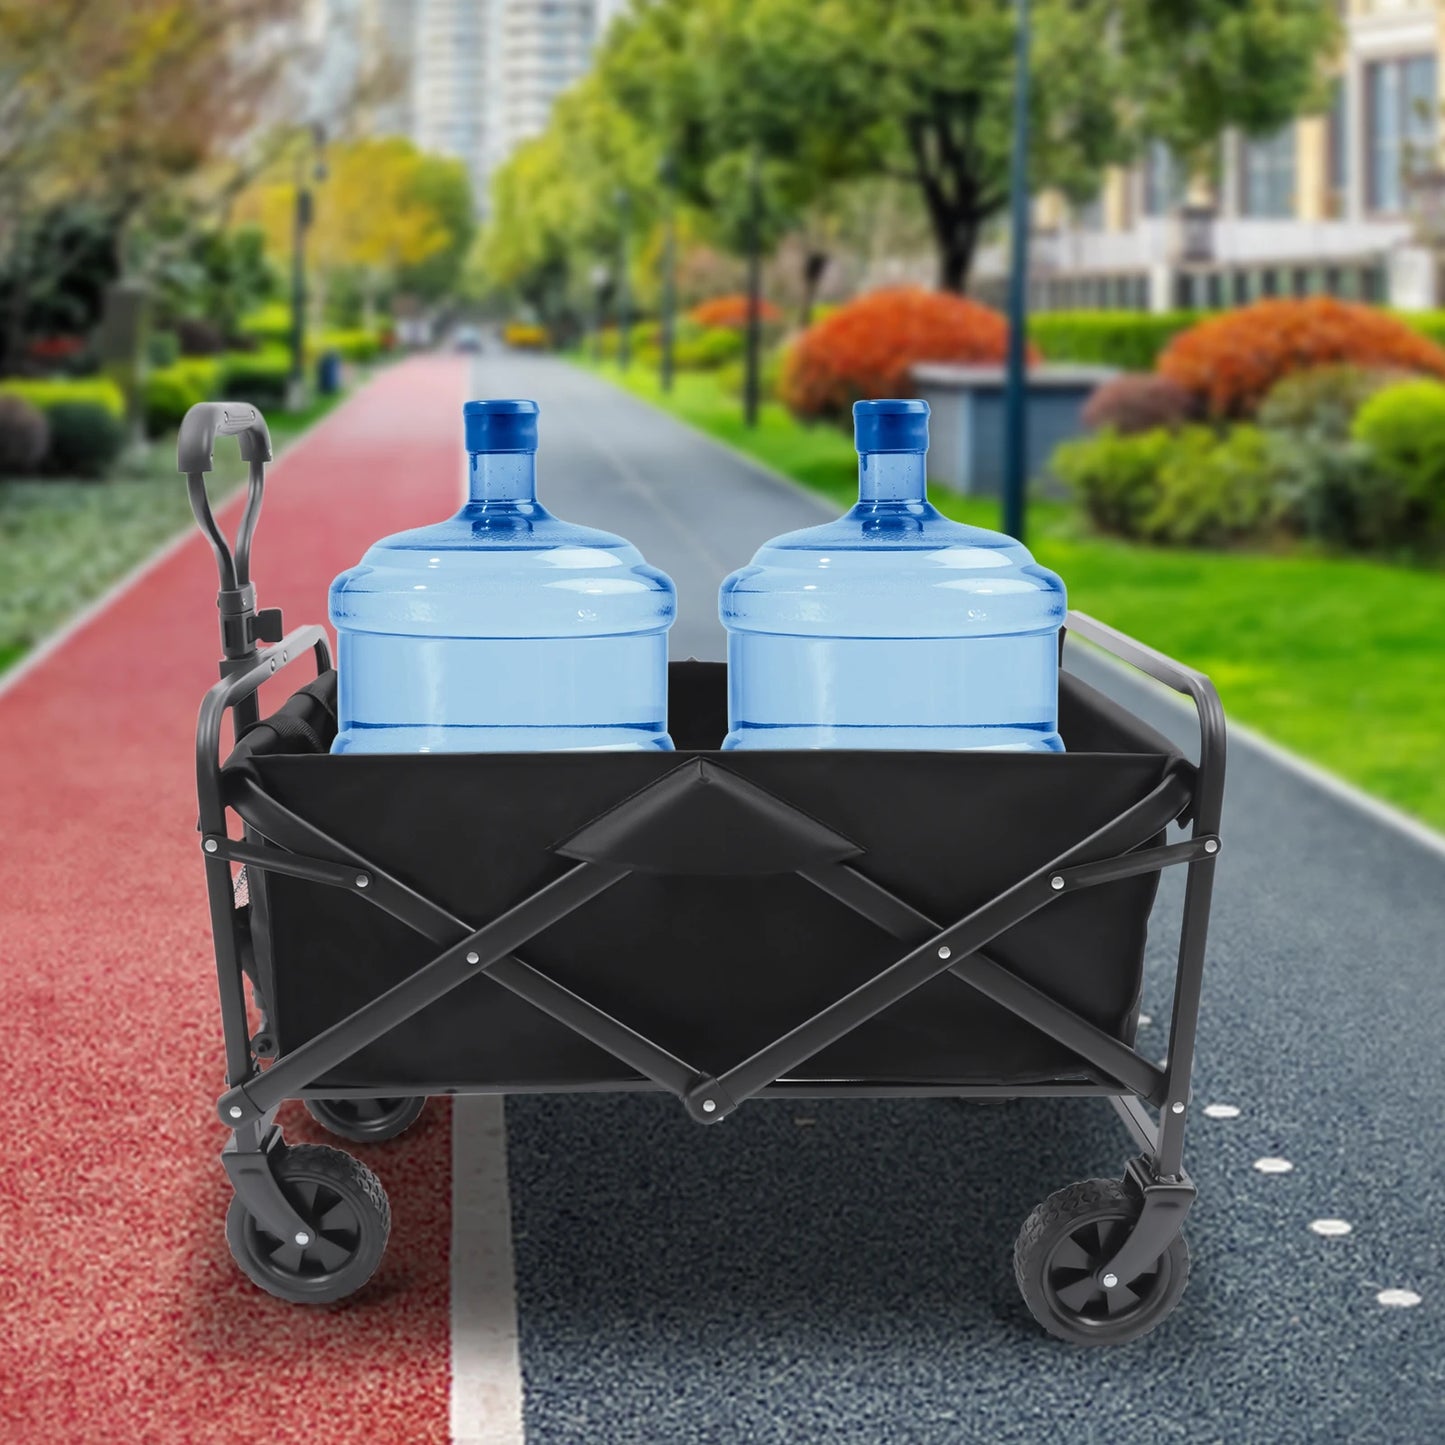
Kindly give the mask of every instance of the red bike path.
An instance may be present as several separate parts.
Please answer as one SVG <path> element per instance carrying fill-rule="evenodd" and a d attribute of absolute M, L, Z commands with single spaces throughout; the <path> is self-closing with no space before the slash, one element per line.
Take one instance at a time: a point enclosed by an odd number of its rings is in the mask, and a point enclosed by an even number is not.
<path fill-rule="evenodd" d="M 230 1190 L 216 1156 L 227 1138 L 213 1111 L 224 1084 L 214 968 L 195 821 L 194 722 L 202 692 L 216 678 L 215 566 L 199 533 L 137 580 L 0 695 L 0 1014 L 7 1028 L 0 1063 L 0 1440 L 86 1442 L 319 1441 L 424 1442 L 447 1440 L 450 1127 L 447 1108 L 435 1104 L 404 1139 L 362 1152 L 388 1188 L 394 1217 L 391 1247 L 365 1295 L 346 1308 L 290 1306 L 260 1293 L 231 1263 L 222 1229 Z M 467 378 L 463 361 L 420 357 L 388 370 L 296 444 L 270 471 L 254 567 L 262 606 L 284 606 L 289 627 L 323 618 L 327 583 L 379 536 L 454 507 L 462 483 L 458 408 Z M 292 1142 L 324 1138 L 295 1105 L 282 1118 Z"/>

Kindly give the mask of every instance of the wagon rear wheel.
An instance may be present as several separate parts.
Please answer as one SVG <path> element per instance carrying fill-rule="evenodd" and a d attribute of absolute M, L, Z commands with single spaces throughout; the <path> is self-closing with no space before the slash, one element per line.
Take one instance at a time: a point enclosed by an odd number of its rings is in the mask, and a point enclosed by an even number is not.
<path fill-rule="evenodd" d="M 408 1097 L 307 1099 L 304 1107 L 329 1133 L 354 1142 L 373 1143 L 395 1138 L 412 1126 L 422 1113 L 426 1102 L 425 1096 Z"/>
<path fill-rule="evenodd" d="M 1138 1221 L 1142 1202 L 1118 1180 L 1089 1180 L 1052 1194 L 1026 1219 L 1015 1248 L 1015 1276 L 1027 1307 L 1047 1332 L 1073 1343 L 1094 1346 L 1123 1343 L 1141 1336 L 1158 1326 L 1179 1302 L 1188 1280 L 1189 1254 L 1183 1235 L 1177 1235 L 1163 1254 L 1135 1279 L 1107 1284 L 1103 1270 Z"/>

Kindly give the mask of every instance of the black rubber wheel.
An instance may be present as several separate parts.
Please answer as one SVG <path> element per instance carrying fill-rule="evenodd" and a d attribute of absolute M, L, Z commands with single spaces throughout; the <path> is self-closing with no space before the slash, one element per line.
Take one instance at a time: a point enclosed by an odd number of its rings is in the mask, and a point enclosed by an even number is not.
<path fill-rule="evenodd" d="M 1111 1258 L 1139 1217 L 1141 1200 L 1117 1180 L 1089 1180 L 1054 1193 L 1031 1213 L 1021 1229 L 1015 1248 L 1015 1276 L 1027 1307 L 1047 1332 L 1072 1343 L 1093 1346 L 1120 1344 L 1140 1337 L 1160 1324 L 1177 1304 L 1187 1284 L 1190 1257 L 1183 1235 L 1178 1235 L 1159 1259 L 1135 1280 L 1106 1289 L 1096 1276 L 1104 1263 Z"/>
<path fill-rule="evenodd" d="M 304 1101 L 307 1112 L 333 1135 L 355 1142 L 372 1143 L 393 1139 L 411 1127 L 424 1111 L 426 1096 L 410 1097 L 309 1099 Z"/>
<path fill-rule="evenodd" d="M 251 1213 L 238 1197 L 232 1199 L 226 1218 L 227 1241 L 236 1263 L 255 1284 L 274 1296 L 296 1303 L 330 1303 L 353 1294 L 367 1282 L 381 1261 L 390 1231 L 390 1205 L 379 1180 L 366 1166 L 344 1152 L 324 1145 L 302 1145 L 282 1149 L 273 1164 L 286 1199 L 311 1229 L 306 1245 L 271 1234 Z"/>

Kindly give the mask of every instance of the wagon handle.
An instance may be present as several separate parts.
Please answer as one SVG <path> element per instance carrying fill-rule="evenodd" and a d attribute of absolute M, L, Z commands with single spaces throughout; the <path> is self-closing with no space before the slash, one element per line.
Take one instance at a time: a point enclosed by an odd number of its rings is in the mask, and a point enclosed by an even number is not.
<path fill-rule="evenodd" d="M 1225 718 L 1217 691 L 1207 675 L 1183 665 L 1093 617 L 1077 611 L 1069 611 L 1065 625 L 1067 632 L 1092 644 L 1193 701 L 1200 729 L 1200 755 L 1198 773 L 1198 794 L 1193 812 L 1196 830 L 1202 834 L 1218 834 L 1221 824 L 1226 744 Z"/>
<path fill-rule="evenodd" d="M 261 506 L 266 464 L 273 457 L 269 429 L 259 409 L 247 403 L 205 402 L 191 406 L 181 425 L 177 446 L 178 470 L 185 475 L 191 508 L 216 557 L 220 582 L 217 600 L 224 657 L 229 663 L 244 663 L 255 656 L 257 641 L 278 641 L 282 634 L 281 614 L 277 608 L 258 612 L 250 576 L 251 548 Z M 205 488 L 205 474 L 213 468 L 215 440 L 220 436 L 237 436 L 241 457 L 250 464 L 247 494 L 233 549 L 218 525 Z"/>

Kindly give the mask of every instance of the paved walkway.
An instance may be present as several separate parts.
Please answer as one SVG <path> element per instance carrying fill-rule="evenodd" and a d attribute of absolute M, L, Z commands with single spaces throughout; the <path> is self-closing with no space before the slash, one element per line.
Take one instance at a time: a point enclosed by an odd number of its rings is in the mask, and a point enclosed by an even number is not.
<path fill-rule="evenodd" d="M 1023 1312 L 1009 1272 L 1011 1241 L 1028 1209 L 1063 1183 L 1117 1171 L 1128 1148 L 1105 1105 L 1041 1101 L 987 1108 L 928 1102 L 749 1105 L 720 1129 L 699 1130 L 666 1098 L 598 1097 L 510 1099 L 506 1105 L 433 1104 L 416 1132 L 365 1153 L 388 1187 L 396 1223 L 374 1288 L 347 1309 L 308 1311 L 260 1296 L 232 1268 L 220 1230 L 228 1189 L 216 1163 L 220 1044 L 194 820 L 191 723 L 215 661 L 212 559 L 198 538 L 172 553 L 0 696 L 0 1001 L 10 1032 L 0 1063 L 0 1441 L 447 1441 L 540 1445 L 969 1442 L 1425 1445 L 1445 1439 L 1441 1009 L 1445 859 L 1243 745 L 1235 746 L 1188 1158 L 1203 1194 L 1189 1231 L 1196 1267 L 1181 1309 L 1156 1335 L 1118 1352 L 1076 1352 L 1045 1339 Z M 483 357 L 471 384 L 476 394 L 535 395 L 543 405 L 542 495 L 558 513 L 625 532 L 682 587 L 676 655 L 720 656 L 715 585 L 770 534 L 826 516 L 827 508 L 635 400 L 553 360 Z M 256 549 L 261 596 L 295 623 L 320 617 L 326 583 L 378 534 L 447 514 L 459 494 L 462 363 L 439 357 L 392 369 L 275 468 Z M 1163 922 L 1150 956 L 1143 1038 L 1163 1046 L 1171 943 Z M 1142 691 L 1137 704 L 1177 727 L 1180 715 Z M 319 1137 L 293 1109 L 284 1121 L 293 1140 Z M 1177 917 L 1177 878 L 1167 879 L 1159 918 Z M 1348 1235 L 1312 1233 L 1322 1219 L 1347 1220 Z M 1269 1156 L 1294 1166 L 1270 1175 L 1253 1167 Z"/>
<path fill-rule="evenodd" d="M 1091 1353 L 1053 1346 L 1025 1315 L 1010 1276 L 1010 1248 L 1024 1214 L 1055 1187 L 1120 1168 L 1128 1143 L 1106 1105 L 1059 1101 L 967 1108 L 933 1102 L 749 1106 L 719 1130 L 697 1130 L 671 1101 L 654 1098 L 512 1099 L 506 1109 L 528 1441 L 971 1442 L 1244 1442 L 1268 1445 L 1445 1441 L 1445 1271 L 1439 1222 L 1445 1215 L 1445 1079 L 1439 1033 L 1445 1002 L 1445 858 L 1317 788 L 1236 738 L 1188 1156 L 1202 1195 L 1189 1229 L 1195 1272 L 1180 1311 L 1155 1335 L 1124 1351 Z M 769 535 L 829 516 L 829 508 L 604 383 L 551 361 L 506 357 L 479 365 L 478 392 L 537 396 L 543 407 L 542 489 L 557 512 L 624 531 L 677 580 L 683 597 L 674 655 L 721 656 L 715 587 Z M 1180 877 L 1168 877 L 1149 963 L 1142 1041 L 1164 1048 Z M 1080 665 L 1181 737 L 1188 731 L 1174 706 L 1085 658 Z M 1348 1236 L 1320 1236 L 1310 1223 L 1340 1217 L 1353 1226 Z M 1380 1305 L 1384 1290 L 1418 1293 L 1418 1308 Z M 1292 1171 L 1265 1175 L 1254 1162 L 1283 1156 Z M 1202 1106 L 1224 1104 L 1239 1115 L 1209 1118 Z"/>

